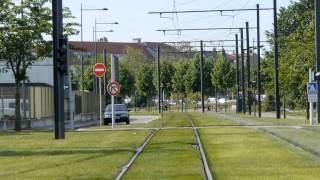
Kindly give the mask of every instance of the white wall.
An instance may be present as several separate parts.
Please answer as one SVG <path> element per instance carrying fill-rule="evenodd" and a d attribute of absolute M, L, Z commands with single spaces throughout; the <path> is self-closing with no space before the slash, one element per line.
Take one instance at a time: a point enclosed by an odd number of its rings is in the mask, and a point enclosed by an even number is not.
<path fill-rule="evenodd" d="M 31 83 L 43 83 L 51 85 L 53 85 L 53 65 L 52 58 L 48 58 L 44 60 L 43 61 L 34 63 L 28 70 L 27 72 L 27 76 L 28 76 Z M 0 83 L 14 83 L 14 78 L 13 74 L 10 70 L 6 73 L 0 73 Z M 5 66 L 3 65 L 4 64 L 0 65 L 1 68 Z"/>

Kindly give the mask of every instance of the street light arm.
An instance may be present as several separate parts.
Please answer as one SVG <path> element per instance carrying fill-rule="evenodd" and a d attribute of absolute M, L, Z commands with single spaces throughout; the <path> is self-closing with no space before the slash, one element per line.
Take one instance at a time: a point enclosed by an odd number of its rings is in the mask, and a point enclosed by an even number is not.
<path fill-rule="evenodd" d="M 82 11 L 108 11 L 108 8 L 103 8 L 101 9 L 82 9 Z"/>

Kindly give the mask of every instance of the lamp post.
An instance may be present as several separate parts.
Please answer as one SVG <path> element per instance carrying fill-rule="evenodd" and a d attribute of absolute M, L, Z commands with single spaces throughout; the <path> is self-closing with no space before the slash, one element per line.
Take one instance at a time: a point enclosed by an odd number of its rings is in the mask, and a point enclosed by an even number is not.
<path fill-rule="evenodd" d="M 93 37 L 95 49 L 95 63 L 97 63 L 97 57 L 98 59 L 97 54 L 97 33 L 103 33 L 114 32 L 113 30 L 103 31 L 98 31 L 97 29 L 97 25 L 117 25 L 120 23 L 116 22 L 97 22 L 96 17 L 95 20 L 95 24 L 93 30 L 94 28 L 93 32 L 93 36 L 95 37 Z M 97 82 L 94 76 L 93 81 L 94 87 L 93 89 L 95 90 L 97 86 Z M 97 90 L 96 92 L 98 92 Z"/>
<path fill-rule="evenodd" d="M 83 60 L 84 62 L 83 49 L 83 11 L 106 11 L 109 9 L 105 8 L 93 9 L 89 9 L 83 8 L 83 6 L 81 3 L 81 24 L 80 22 L 81 30 L 81 46 L 80 44 L 81 48 L 81 81 L 82 97 L 82 103 L 81 101 L 82 112 L 83 114 L 83 105 L 84 97 L 83 99 L 84 95 L 83 93 L 84 91 L 84 84 L 83 77 L 84 67 L 83 67 L 84 65 Z"/>

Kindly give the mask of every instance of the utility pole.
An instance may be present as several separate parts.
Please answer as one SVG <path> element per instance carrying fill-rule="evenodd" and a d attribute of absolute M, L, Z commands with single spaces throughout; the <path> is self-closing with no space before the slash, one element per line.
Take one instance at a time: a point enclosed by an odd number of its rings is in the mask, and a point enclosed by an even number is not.
<path fill-rule="evenodd" d="M 315 2 L 316 22 L 315 20 L 316 24 L 316 61 L 317 75 L 320 71 L 320 29 L 319 25 L 320 19 L 320 2 L 319 2 L 316 0 Z M 318 103 L 317 107 L 318 117 L 318 123 L 320 123 L 320 90 L 320 80 L 317 76 L 317 80 L 318 98 Z"/>
<path fill-rule="evenodd" d="M 251 98 L 252 94 L 251 89 L 251 70 L 250 53 L 250 46 L 249 29 L 249 24 L 250 23 L 246 22 L 246 37 L 247 53 L 247 80 L 248 96 L 248 111 L 250 116 L 251 114 L 251 101 L 252 103 Z"/>
<path fill-rule="evenodd" d="M 52 3 L 53 30 L 53 50 L 54 82 L 54 109 L 55 131 L 55 139 L 65 139 L 64 108 L 64 76 L 67 70 L 67 52 L 65 52 L 67 48 L 66 45 L 67 40 L 63 36 L 62 8 L 62 0 L 53 0 Z"/>
<path fill-rule="evenodd" d="M 246 114 L 246 110 L 245 95 L 245 78 L 244 67 L 245 69 L 244 62 L 244 37 L 243 28 L 240 29 L 241 39 L 241 62 L 242 80 L 241 78 L 242 82 L 242 110 L 243 114 Z"/>
<path fill-rule="evenodd" d="M 105 74 L 104 79 L 104 87 L 103 85 L 105 100 L 105 108 L 108 104 L 108 93 L 106 89 L 107 87 L 107 77 Z M 107 68 L 107 52 L 105 48 L 103 51 L 104 66 L 105 64 L 106 70 Z"/>
<path fill-rule="evenodd" d="M 257 74 L 258 90 L 258 104 L 259 118 L 261 118 L 261 109 L 262 111 L 261 104 L 261 96 L 262 92 L 261 79 L 261 52 L 260 47 L 261 49 L 260 38 L 260 7 L 258 3 L 257 5 L 257 56 L 258 70 Z"/>
<path fill-rule="evenodd" d="M 204 100 L 204 90 L 203 83 L 204 85 L 203 80 L 203 65 L 204 61 L 203 46 L 203 41 L 201 41 L 200 44 L 201 48 L 200 59 L 200 69 L 201 73 L 200 71 L 201 75 L 201 99 L 202 109 L 202 113 L 206 112 L 205 111 Z"/>
<path fill-rule="evenodd" d="M 160 81 L 160 52 L 161 54 L 160 49 L 160 44 L 158 44 L 157 47 L 157 54 L 158 52 L 157 61 L 157 78 L 158 94 L 158 112 L 160 115 L 161 111 L 161 104 L 160 99 L 161 101 L 161 96 Z"/>
<path fill-rule="evenodd" d="M 237 88 L 237 103 L 236 112 L 239 113 L 240 111 L 240 104 L 241 106 L 240 99 L 240 93 L 239 95 L 240 87 L 240 79 L 239 75 L 240 77 L 239 72 L 239 50 L 238 43 L 239 45 L 238 38 L 238 34 L 235 35 L 236 45 L 236 72 Z"/>
<path fill-rule="evenodd" d="M 274 5 L 274 46 L 275 44 L 274 51 L 274 57 L 275 75 L 275 83 L 276 107 L 276 118 L 279 119 L 281 118 L 280 95 L 279 75 L 279 66 L 278 62 L 279 56 L 278 36 L 278 28 L 277 11 L 277 0 L 275 0 L 273 1 Z"/>

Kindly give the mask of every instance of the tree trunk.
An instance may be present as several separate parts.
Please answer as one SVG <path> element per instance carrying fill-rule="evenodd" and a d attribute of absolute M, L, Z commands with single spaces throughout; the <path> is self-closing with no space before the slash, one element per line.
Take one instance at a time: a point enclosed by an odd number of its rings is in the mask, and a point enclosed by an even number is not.
<path fill-rule="evenodd" d="M 21 131 L 21 117 L 20 100 L 20 81 L 16 80 L 15 82 L 16 86 L 15 103 L 15 130 L 17 131 Z"/>

